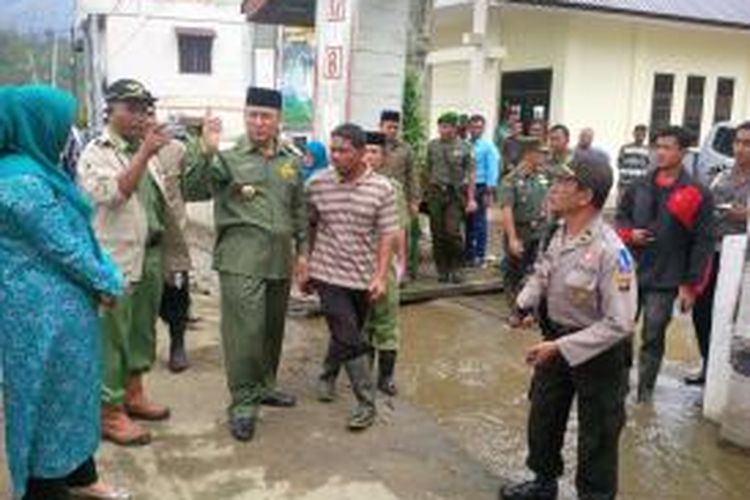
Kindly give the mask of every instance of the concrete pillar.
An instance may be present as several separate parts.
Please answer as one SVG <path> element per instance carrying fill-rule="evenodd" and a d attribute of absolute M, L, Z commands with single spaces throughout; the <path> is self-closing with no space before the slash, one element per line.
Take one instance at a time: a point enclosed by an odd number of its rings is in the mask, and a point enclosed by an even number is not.
<path fill-rule="evenodd" d="M 482 109 L 480 96 L 484 95 L 483 82 L 485 70 L 485 55 L 484 50 L 486 37 L 486 33 L 488 10 L 488 0 L 474 0 L 472 12 L 472 32 L 464 34 L 464 44 L 471 47 L 469 79 L 468 91 L 470 107 L 469 111 L 472 113 L 483 113 L 486 111 Z"/>
<path fill-rule="evenodd" d="M 467 91 L 468 112 L 482 114 L 487 119 L 487 129 L 490 134 L 495 130 L 498 117 L 498 99 L 500 80 L 500 60 L 505 52 L 498 47 L 494 47 L 489 43 L 487 30 L 491 12 L 490 9 L 489 0 L 474 0 L 472 8 L 472 31 L 463 35 L 463 44 L 470 49 L 468 86 Z M 496 19 L 493 25 L 500 26 Z"/>
<path fill-rule="evenodd" d="M 352 121 L 368 128 L 376 127 L 382 108 L 401 109 L 405 69 L 407 40 L 408 2 L 401 0 L 318 0 L 316 10 L 317 60 L 315 114 L 313 136 L 325 140 L 336 125 L 345 121 Z"/>

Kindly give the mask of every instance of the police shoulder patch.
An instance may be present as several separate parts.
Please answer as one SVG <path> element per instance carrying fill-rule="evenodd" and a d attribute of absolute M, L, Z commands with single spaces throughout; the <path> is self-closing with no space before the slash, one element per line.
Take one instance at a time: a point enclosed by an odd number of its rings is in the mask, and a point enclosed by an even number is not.
<path fill-rule="evenodd" d="M 621 247 L 617 255 L 617 266 L 614 277 L 616 286 L 617 286 L 618 290 L 625 292 L 629 291 L 634 277 L 634 265 L 632 257 L 629 251 L 625 247 Z"/>

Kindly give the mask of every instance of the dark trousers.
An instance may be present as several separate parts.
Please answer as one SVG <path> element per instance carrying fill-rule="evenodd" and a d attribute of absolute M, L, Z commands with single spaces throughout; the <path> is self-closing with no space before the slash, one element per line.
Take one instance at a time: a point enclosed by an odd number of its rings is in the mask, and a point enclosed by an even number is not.
<path fill-rule="evenodd" d="M 531 408 L 528 423 L 528 440 L 529 454 L 526 465 L 539 476 L 548 479 L 555 479 L 563 473 L 562 450 L 567 423 L 573 399 L 577 395 L 578 413 L 578 459 L 576 482 L 579 498 L 614 499 L 617 493 L 619 436 L 625 421 L 625 399 L 628 387 L 627 350 L 629 346 L 621 343 L 581 366 L 571 367 L 561 355 L 548 364 L 535 370 L 530 391 Z"/>
<path fill-rule="evenodd" d="M 170 333 L 172 335 L 184 333 L 187 327 L 190 304 L 189 283 L 189 273 L 185 272 L 181 272 L 172 282 L 165 282 L 160 307 L 159 315 L 161 319 L 169 325 Z"/>
<path fill-rule="evenodd" d="M 712 319 L 714 299 L 719 271 L 720 255 L 718 251 L 714 257 L 711 273 L 706 288 L 701 296 L 698 297 L 693 307 L 692 316 L 699 350 L 704 362 L 704 367 L 708 361 L 712 324 Z"/>
<path fill-rule="evenodd" d="M 22 500 L 67 500 L 71 498 L 68 492 L 68 488 L 73 487 L 82 487 L 89 486 L 97 482 L 98 478 L 96 466 L 93 458 L 89 458 L 75 470 L 67 476 L 59 478 L 29 478 L 27 485 L 27 490 Z"/>
<path fill-rule="evenodd" d="M 364 328 L 370 306 L 367 291 L 347 288 L 325 283 L 318 282 L 316 286 L 321 303 L 321 309 L 327 323 L 331 335 L 324 367 L 324 375 L 330 372 L 337 373 L 339 368 L 348 361 L 371 353 L 371 346 L 365 333 Z"/>
<path fill-rule="evenodd" d="M 641 312 L 643 313 L 642 340 L 639 356 L 639 379 L 638 386 L 639 394 L 653 391 L 663 358 L 665 347 L 665 336 L 667 327 L 671 321 L 675 298 L 678 290 L 661 290 L 641 289 L 639 295 Z"/>
<path fill-rule="evenodd" d="M 466 217 L 465 222 L 465 250 L 464 257 L 467 263 L 473 263 L 476 261 L 483 261 L 485 257 L 488 237 L 487 188 L 486 184 L 477 184 L 475 191 L 475 199 L 477 206 L 477 210 Z"/>

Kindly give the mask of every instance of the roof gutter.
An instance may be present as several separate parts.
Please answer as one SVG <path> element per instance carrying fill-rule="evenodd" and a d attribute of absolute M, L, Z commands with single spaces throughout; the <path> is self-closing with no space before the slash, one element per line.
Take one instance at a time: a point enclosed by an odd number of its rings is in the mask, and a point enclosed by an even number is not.
<path fill-rule="evenodd" d="M 544 8 L 552 8 L 579 11 L 603 13 L 668 21 L 701 25 L 731 29 L 750 31 L 750 23 L 737 23 L 725 21 L 708 19 L 702 19 L 693 17 L 673 15 L 663 13 L 647 12 L 632 10 L 628 9 L 576 3 L 571 3 L 558 0 L 506 0 L 500 3 L 521 5 Z"/>

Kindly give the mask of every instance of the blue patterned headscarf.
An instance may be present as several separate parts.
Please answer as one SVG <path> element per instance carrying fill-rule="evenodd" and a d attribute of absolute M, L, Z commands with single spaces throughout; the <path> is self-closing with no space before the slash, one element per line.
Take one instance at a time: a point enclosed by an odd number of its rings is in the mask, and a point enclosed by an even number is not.
<path fill-rule="evenodd" d="M 0 176 L 6 177 L 15 175 L 30 174 L 43 178 L 58 195 L 62 196 L 88 220 L 93 212 L 91 204 L 61 167 L 60 156 L 65 146 L 67 138 L 74 121 L 76 110 L 76 101 L 70 94 L 47 86 L 35 85 L 0 87 Z"/>
<path fill-rule="evenodd" d="M 310 155 L 312 162 L 308 165 L 306 164 L 303 169 L 303 178 L 305 182 L 314 174 L 323 169 L 327 168 L 328 164 L 328 159 L 325 145 L 322 143 L 317 141 L 307 142 L 306 149 Z"/>

